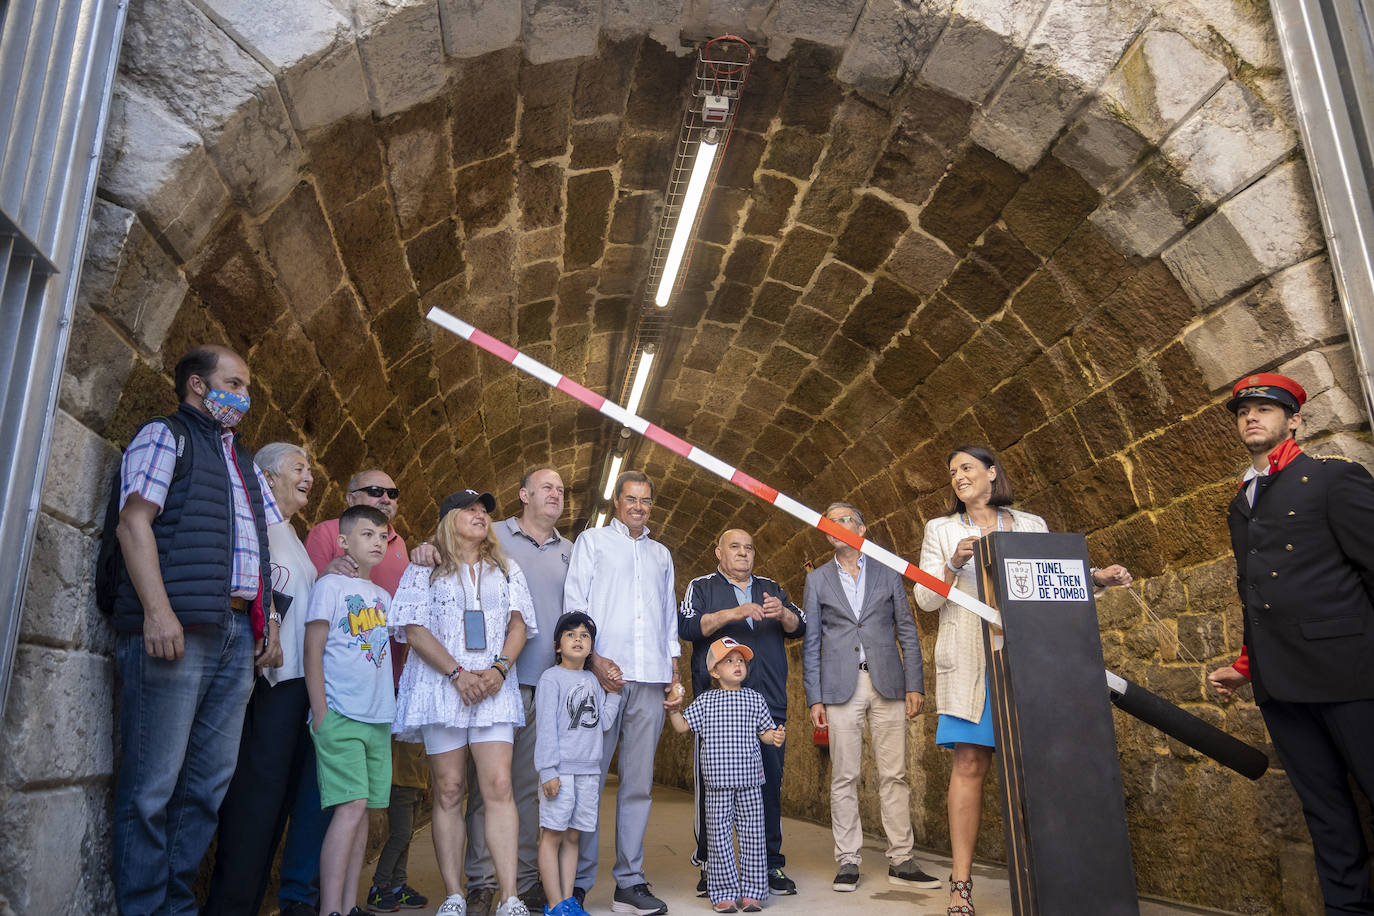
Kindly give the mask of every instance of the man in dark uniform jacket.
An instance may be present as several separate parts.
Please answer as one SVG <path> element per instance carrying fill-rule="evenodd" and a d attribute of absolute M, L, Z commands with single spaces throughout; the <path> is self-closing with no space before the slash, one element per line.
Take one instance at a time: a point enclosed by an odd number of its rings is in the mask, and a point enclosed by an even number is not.
<path fill-rule="evenodd" d="M 677 617 L 679 637 L 693 644 L 691 663 L 693 695 L 697 696 L 711 687 L 706 654 L 713 641 L 728 636 L 751 649 L 754 657 L 743 685 L 761 693 L 776 724 L 782 725 L 786 719 L 788 667 L 785 640 L 803 637 L 806 627 L 805 616 L 776 581 L 753 574 L 756 557 L 752 535 L 737 529 L 722 533 L 715 551 L 719 565 L 716 572 L 690 581 Z M 780 791 L 785 747 L 760 743 L 764 769 L 763 803 L 770 893 L 787 895 L 796 893 L 795 883 L 784 873 L 785 858 L 781 851 Z M 696 862 L 704 866 L 707 857 L 704 797 L 697 771 Z"/>
<path fill-rule="evenodd" d="M 1243 609 L 1245 646 L 1235 664 L 1214 671 L 1208 678 L 1224 697 L 1249 679 L 1278 756 L 1301 801 L 1311 837 L 1327 913 L 1374 913 L 1368 853 L 1347 776 L 1353 776 L 1367 797 L 1374 794 L 1374 546 L 1374 479 L 1363 466 L 1340 458 L 1314 458 L 1303 453 L 1294 440 L 1306 394 L 1296 382 L 1279 374 L 1261 373 L 1239 380 L 1228 403 L 1253 462 L 1229 507 L 1228 521 L 1237 567 L 1237 583 Z"/>

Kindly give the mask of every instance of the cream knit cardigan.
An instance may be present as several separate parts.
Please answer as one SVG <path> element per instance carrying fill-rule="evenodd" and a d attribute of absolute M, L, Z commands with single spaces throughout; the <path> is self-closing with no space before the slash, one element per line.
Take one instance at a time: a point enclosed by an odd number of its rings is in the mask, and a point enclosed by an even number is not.
<path fill-rule="evenodd" d="M 976 721 L 980 718 L 985 699 L 985 660 L 980 618 L 922 585 L 913 585 L 914 601 L 925 611 L 939 610 L 940 617 L 934 652 L 936 676 L 936 708 L 939 713 Z M 926 524 L 919 565 L 922 570 L 937 578 L 943 579 L 947 570 L 946 564 L 953 554 L 960 539 L 981 534 L 976 527 L 964 524 L 960 514 L 936 517 Z M 1011 530 L 1018 532 L 1046 532 L 1049 528 L 1040 516 L 1003 507 L 1003 512 L 1010 512 L 1012 520 Z M 958 574 L 953 584 L 956 589 L 977 596 L 977 584 L 974 574 L 974 564 L 971 560 Z"/>

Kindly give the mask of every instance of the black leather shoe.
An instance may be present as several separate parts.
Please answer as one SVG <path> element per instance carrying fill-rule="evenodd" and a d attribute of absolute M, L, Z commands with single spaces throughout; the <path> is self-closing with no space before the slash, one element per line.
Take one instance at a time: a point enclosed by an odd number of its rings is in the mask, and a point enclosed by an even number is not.
<path fill-rule="evenodd" d="M 699 880 L 696 886 L 696 897 L 703 898 L 708 896 L 708 890 L 707 873 L 705 868 L 701 868 Z"/>

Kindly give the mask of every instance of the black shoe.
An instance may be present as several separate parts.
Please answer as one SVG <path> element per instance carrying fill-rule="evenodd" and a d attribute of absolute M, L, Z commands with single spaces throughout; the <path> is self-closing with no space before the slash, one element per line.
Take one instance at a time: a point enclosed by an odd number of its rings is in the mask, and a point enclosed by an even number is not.
<path fill-rule="evenodd" d="M 908 859 L 903 862 L 890 866 L 888 870 L 888 882 L 893 885 L 935 889 L 944 886 L 942 881 L 924 872 L 917 864 L 914 859 Z"/>
<path fill-rule="evenodd" d="M 859 867 L 854 864 L 841 864 L 832 883 L 832 889 L 839 892 L 852 892 L 856 890 L 859 882 Z"/>
<path fill-rule="evenodd" d="M 346 916 L 368 916 L 368 912 L 357 906 L 354 906 Z"/>
<path fill-rule="evenodd" d="M 531 914 L 542 914 L 545 906 L 549 904 L 543 889 L 542 883 L 537 882 L 518 896 L 529 910 Z"/>
<path fill-rule="evenodd" d="M 492 887 L 481 887 L 473 888 L 469 887 L 465 898 L 466 908 L 466 916 L 489 916 L 493 906 L 496 890 Z"/>
<path fill-rule="evenodd" d="M 795 895 L 797 891 L 796 882 L 786 875 L 782 868 L 778 867 L 769 870 L 768 876 L 770 892 L 775 895 Z"/>
<path fill-rule="evenodd" d="M 589 889 L 575 886 L 573 890 L 573 896 L 577 901 L 579 908 L 583 907 L 585 899 Z"/>
<path fill-rule="evenodd" d="M 696 896 L 700 898 L 708 897 L 708 891 L 707 872 L 704 867 L 700 869 L 700 877 L 696 887 Z"/>
<path fill-rule="evenodd" d="M 303 901 L 292 900 L 281 902 L 280 916 L 317 916 L 318 912 L 316 908 Z"/>
<path fill-rule="evenodd" d="M 653 895 L 647 883 L 641 883 L 629 888 L 616 888 L 613 896 L 612 911 L 622 913 L 628 913 L 634 916 L 663 916 L 668 910 L 666 903 Z"/>

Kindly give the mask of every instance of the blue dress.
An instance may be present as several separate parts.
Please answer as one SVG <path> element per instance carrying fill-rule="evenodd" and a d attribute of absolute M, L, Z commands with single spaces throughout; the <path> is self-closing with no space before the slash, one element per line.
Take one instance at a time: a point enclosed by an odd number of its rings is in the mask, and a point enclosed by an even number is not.
<path fill-rule="evenodd" d="M 938 747 L 951 748 L 957 743 L 962 743 L 979 745 L 995 749 L 994 727 L 992 722 L 990 692 L 985 675 L 985 699 L 979 720 L 975 722 L 955 716 L 941 713 L 938 717 L 936 740 Z"/>

